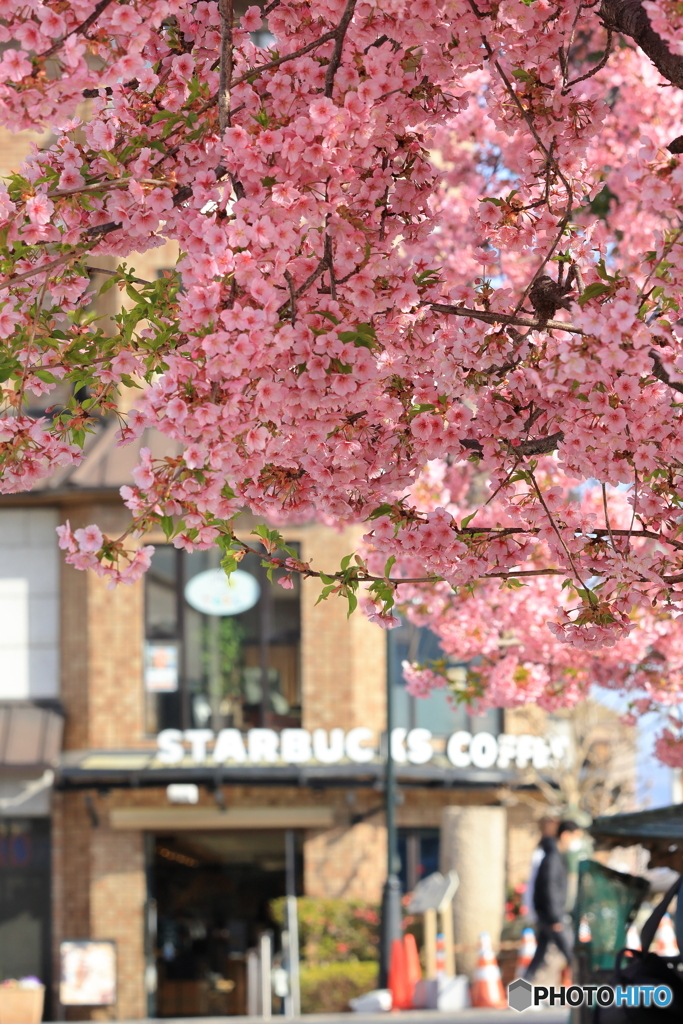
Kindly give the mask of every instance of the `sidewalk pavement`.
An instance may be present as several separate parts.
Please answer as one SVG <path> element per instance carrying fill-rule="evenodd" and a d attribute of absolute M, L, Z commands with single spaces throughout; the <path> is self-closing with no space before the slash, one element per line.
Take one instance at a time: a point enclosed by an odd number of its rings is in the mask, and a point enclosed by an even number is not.
<path fill-rule="evenodd" d="M 272 1024 L 335 1024 L 382 1024 L 383 1019 L 388 1024 L 512 1024 L 515 1020 L 525 1024 L 569 1024 L 569 1010 L 565 1008 L 553 1008 L 522 1015 L 512 1010 L 496 1010 L 474 1009 L 452 1012 L 442 1012 L 430 1010 L 407 1011 L 385 1014 L 381 1013 L 373 1014 L 350 1013 L 302 1015 L 296 1018 L 288 1018 L 278 1015 L 271 1018 Z M 263 1017 L 232 1016 L 215 1018 L 202 1017 L 165 1019 L 164 1024 L 218 1024 L 264 1024 Z M 123 1024 L 158 1024 L 158 1022 L 149 1020 L 123 1022 Z"/>

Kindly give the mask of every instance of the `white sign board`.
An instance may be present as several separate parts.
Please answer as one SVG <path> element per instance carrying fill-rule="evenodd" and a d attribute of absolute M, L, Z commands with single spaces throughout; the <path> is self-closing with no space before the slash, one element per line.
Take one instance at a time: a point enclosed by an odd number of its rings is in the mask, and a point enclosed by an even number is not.
<path fill-rule="evenodd" d="M 451 871 L 445 876 L 438 872 L 436 872 L 417 883 L 407 909 L 410 914 L 424 913 L 429 910 L 442 911 L 453 898 L 459 886 L 459 877 L 455 871 Z"/>
<path fill-rule="evenodd" d="M 234 570 L 229 577 L 222 569 L 218 568 L 200 573 L 189 580 L 184 591 L 185 598 L 192 608 L 206 615 L 223 616 L 236 615 L 247 611 L 257 603 L 260 595 L 260 586 L 255 577 L 242 570 Z"/>
<path fill-rule="evenodd" d="M 60 945 L 60 959 L 61 965 L 59 1001 L 64 1006 L 110 1006 L 116 1004 L 116 947 L 113 941 L 63 941 Z"/>

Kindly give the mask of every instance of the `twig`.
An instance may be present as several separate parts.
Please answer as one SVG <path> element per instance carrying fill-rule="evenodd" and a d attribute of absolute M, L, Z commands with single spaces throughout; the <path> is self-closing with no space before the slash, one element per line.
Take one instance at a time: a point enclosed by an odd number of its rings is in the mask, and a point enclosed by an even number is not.
<path fill-rule="evenodd" d="M 327 262 L 327 267 L 329 272 L 330 282 L 330 294 L 333 301 L 336 301 L 337 297 L 336 290 L 336 281 L 334 271 L 333 258 L 332 241 L 328 233 L 326 231 L 324 245 L 324 255 Z"/>
<path fill-rule="evenodd" d="M 601 485 L 603 506 L 605 517 L 606 525 L 613 551 L 618 554 L 614 541 L 608 511 L 606 492 L 606 486 L 604 482 Z"/>
<path fill-rule="evenodd" d="M 326 253 L 320 260 L 316 268 L 303 283 L 294 291 L 293 295 L 294 299 L 298 299 L 301 295 L 305 293 L 318 277 L 324 272 L 328 265 Z M 281 316 L 291 304 L 292 299 L 290 298 L 278 308 L 278 316 Z"/>
<path fill-rule="evenodd" d="M 590 594 L 588 587 L 583 581 L 574 561 L 573 557 L 567 546 L 547 505 L 534 475 L 533 471 L 530 468 L 527 472 L 531 481 L 537 497 L 544 510 L 551 525 L 566 554 L 576 578 L 587 594 Z"/>
<path fill-rule="evenodd" d="M 308 53 L 325 43 L 330 41 L 336 37 L 337 30 L 335 29 L 323 34 L 321 37 L 293 52 L 274 59 L 271 61 L 253 68 L 231 83 L 231 90 L 233 90 L 245 81 L 268 70 L 278 67 L 285 62 L 295 59 Z M 200 114 L 214 105 L 217 101 L 217 95 L 210 99 L 198 113 Z"/>
<path fill-rule="evenodd" d="M 219 115 L 219 130 L 222 137 L 231 120 L 230 108 L 231 94 L 230 84 L 232 79 L 233 63 L 233 25 L 234 15 L 233 0 L 219 0 L 221 28 L 220 75 L 218 99 Z"/>
<path fill-rule="evenodd" d="M 47 263 L 35 267 L 31 270 L 21 274 L 10 277 L 3 281 L 0 281 L 0 291 L 4 288 L 18 283 L 44 271 L 48 271 L 62 264 L 78 258 L 74 253 L 69 253 Z"/>
<path fill-rule="evenodd" d="M 608 25 L 607 30 L 607 37 L 604 55 L 597 65 L 590 71 L 567 83 L 562 90 L 563 94 L 570 90 L 575 85 L 593 76 L 605 67 L 611 54 L 613 35 L 612 29 Z"/>
<path fill-rule="evenodd" d="M 288 284 L 290 293 L 290 298 L 289 302 L 291 313 L 291 321 L 292 325 L 295 324 L 297 311 L 296 300 L 297 297 L 292 276 L 287 268 L 284 272 L 284 276 Z"/>
<path fill-rule="evenodd" d="M 88 273 L 97 274 L 102 274 L 110 276 L 115 276 L 124 272 L 118 269 L 114 270 L 91 266 L 86 266 L 85 269 Z M 150 284 L 153 282 L 143 279 L 134 277 L 125 279 L 127 280 L 139 284 Z"/>
<path fill-rule="evenodd" d="M 85 33 L 92 24 L 98 19 L 100 15 L 114 0 L 100 0 L 100 1 L 90 15 L 80 24 L 56 40 L 48 50 L 38 55 L 36 59 L 47 59 L 61 47 L 67 38 L 75 34 Z"/>

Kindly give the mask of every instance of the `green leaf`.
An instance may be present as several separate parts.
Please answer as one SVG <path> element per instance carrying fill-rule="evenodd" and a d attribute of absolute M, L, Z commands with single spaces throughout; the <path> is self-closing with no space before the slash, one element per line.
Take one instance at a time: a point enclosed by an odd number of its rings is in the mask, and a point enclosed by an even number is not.
<path fill-rule="evenodd" d="M 37 378 L 46 383 L 57 383 L 57 378 L 53 374 L 48 371 L 44 370 L 37 370 L 33 372 Z"/>
<path fill-rule="evenodd" d="M 159 521 L 167 541 L 172 537 L 174 530 L 174 524 L 172 516 L 165 515 L 160 517 Z"/>
<path fill-rule="evenodd" d="M 228 576 L 237 569 L 239 563 L 233 552 L 229 551 L 225 553 L 225 554 L 220 563 L 221 567 Z"/>
<path fill-rule="evenodd" d="M 347 619 L 353 612 L 357 608 L 358 602 L 357 598 L 354 592 L 349 590 L 347 593 L 348 608 Z"/>
<path fill-rule="evenodd" d="M 590 299 L 596 298 L 609 292 L 610 286 L 599 282 L 594 282 L 587 286 L 585 290 L 578 300 L 579 304 L 583 307 Z"/>
<path fill-rule="evenodd" d="M 326 600 L 335 588 L 335 587 L 330 585 L 323 588 L 323 589 L 317 601 L 316 600 L 316 605 L 320 603 L 321 601 Z"/>
<path fill-rule="evenodd" d="M 533 77 L 530 73 L 523 69 L 519 68 L 514 70 L 512 74 L 514 78 L 520 81 L 528 82 L 533 80 Z"/>
<path fill-rule="evenodd" d="M 477 513 L 478 509 L 474 512 L 464 518 L 461 522 L 460 529 L 465 529 L 469 524 Z"/>
<path fill-rule="evenodd" d="M 388 503 L 384 503 L 380 505 L 369 514 L 366 521 L 376 519 L 384 516 L 388 514 L 392 511 L 393 506 Z"/>
<path fill-rule="evenodd" d="M 323 317 L 327 319 L 336 326 L 339 322 L 338 318 L 328 311 L 318 310 L 313 311 L 318 315 Z"/>
<path fill-rule="evenodd" d="M 396 556 L 390 556 L 385 565 L 383 575 L 388 578 L 390 574 L 392 568 L 396 561 Z"/>

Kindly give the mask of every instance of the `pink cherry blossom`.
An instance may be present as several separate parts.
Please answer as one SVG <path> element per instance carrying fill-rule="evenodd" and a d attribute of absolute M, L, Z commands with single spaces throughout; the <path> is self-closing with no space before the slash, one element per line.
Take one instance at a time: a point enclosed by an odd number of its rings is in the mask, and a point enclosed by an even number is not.
<path fill-rule="evenodd" d="M 97 552 L 102 546 L 103 540 L 103 536 L 99 528 L 95 525 L 90 525 L 84 528 L 78 529 L 74 532 L 74 537 L 82 552 Z"/>

